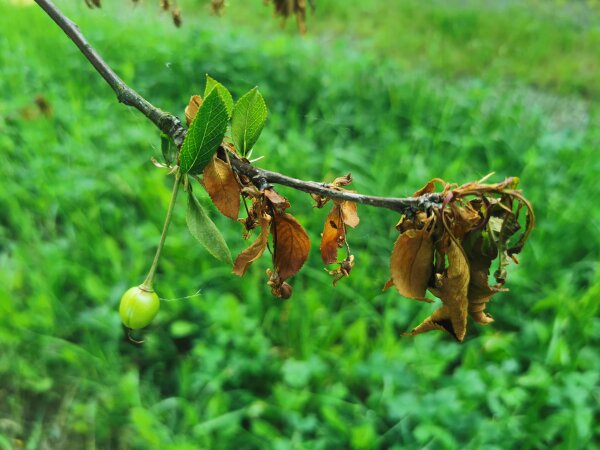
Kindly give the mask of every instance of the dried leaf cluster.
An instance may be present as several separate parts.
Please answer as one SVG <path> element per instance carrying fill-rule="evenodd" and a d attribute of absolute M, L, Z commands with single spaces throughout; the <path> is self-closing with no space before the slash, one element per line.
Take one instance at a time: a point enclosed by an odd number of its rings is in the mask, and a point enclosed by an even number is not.
<path fill-rule="evenodd" d="M 427 290 L 440 299 L 443 304 L 409 334 L 414 335 L 433 330 L 445 330 L 460 342 L 466 337 L 467 315 L 480 324 L 489 324 L 494 320 L 485 310 L 487 304 L 497 292 L 507 291 L 504 287 L 507 275 L 506 269 L 510 261 L 518 262 L 516 256 L 522 249 L 534 225 L 535 220 L 532 207 L 517 189 L 518 178 L 509 178 L 499 184 L 485 184 L 487 177 L 479 181 L 459 186 L 448 184 L 438 178 L 433 180 L 413 195 L 417 196 L 434 192 L 436 183 L 441 185 L 444 202 L 442 208 L 418 212 L 411 216 L 403 216 L 396 227 L 400 233 L 395 243 L 390 260 L 391 276 L 384 289 L 394 286 L 401 295 L 420 301 L 433 302 L 425 296 Z M 489 283 L 490 269 L 494 261 L 498 262 L 493 283 Z"/>
<path fill-rule="evenodd" d="M 286 281 L 301 269 L 308 257 L 310 246 L 310 240 L 305 230 L 292 214 L 286 212 L 290 206 L 289 202 L 272 188 L 268 188 L 261 192 L 252 185 L 249 179 L 241 179 L 244 186 L 242 193 L 245 201 L 250 198 L 251 204 L 247 209 L 247 217 L 239 220 L 245 225 L 245 237 L 249 236 L 252 230 L 260 228 L 259 234 L 255 241 L 236 258 L 233 268 L 233 273 L 242 276 L 250 265 L 260 257 L 268 247 L 271 254 L 273 267 L 267 271 L 269 278 L 268 283 L 273 294 L 277 297 L 286 299 L 290 297 L 292 293 L 291 285 Z M 272 250 L 269 244 L 269 235 L 272 240 Z"/>
<path fill-rule="evenodd" d="M 315 6 L 315 0 L 262 0 L 265 5 L 273 4 L 274 11 L 274 15 L 286 19 L 291 15 L 295 15 L 297 23 L 298 29 L 300 33 L 305 34 L 307 30 L 306 25 L 306 17 L 307 3 L 314 12 Z M 178 6 L 176 0 L 159 0 L 160 9 L 170 13 L 175 26 L 180 28 L 183 22 L 181 10 Z M 217 15 L 221 14 L 226 5 L 226 0 L 210 0 L 210 7 L 213 13 Z M 89 9 L 101 8 L 101 0 L 84 0 Z M 134 4 L 138 4 L 141 0 L 130 0 Z"/>
<path fill-rule="evenodd" d="M 274 10 L 274 14 L 285 19 L 292 15 L 296 15 L 297 25 L 299 30 L 302 34 L 306 34 L 306 18 L 307 2 L 310 6 L 312 10 L 315 8 L 314 0 L 263 0 L 265 6 L 272 2 Z"/>
<path fill-rule="evenodd" d="M 355 228 L 359 224 L 360 220 L 358 216 L 356 203 L 348 201 L 343 201 L 316 195 L 311 195 L 316 203 L 315 207 L 322 208 L 331 200 L 333 204 L 331 209 L 325 220 L 320 247 L 321 257 L 324 264 L 336 264 L 339 266 L 332 270 L 325 269 L 333 278 L 333 286 L 341 279 L 349 276 L 350 272 L 354 266 L 354 257 L 351 253 L 349 244 L 347 240 L 347 227 Z M 352 192 L 342 188 L 352 182 L 351 173 L 345 176 L 336 178 L 328 187 L 333 190 Z M 338 262 L 338 249 L 346 247 L 346 258 Z"/>
<path fill-rule="evenodd" d="M 222 11 L 225 6 L 225 0 L 211 0 L 211 8 L 214 14 L 220 15 Z"/>

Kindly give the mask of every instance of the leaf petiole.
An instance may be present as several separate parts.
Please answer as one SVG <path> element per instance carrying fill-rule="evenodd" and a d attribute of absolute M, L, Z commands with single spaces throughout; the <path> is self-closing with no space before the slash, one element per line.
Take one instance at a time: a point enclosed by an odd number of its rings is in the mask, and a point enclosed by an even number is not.
<path fill-rule="evenodd" d="M 163 228 L 157 250 L 156 251 L 154 259 L 149 271 L 141 287 L 149 291 L 153 291 L 152 285 L 153 281 L 160 257 L 162 249 L 165 243 L 166 237 L 171 220 L 173 211 L 181 181 L 181 174 L 180 170 L 177 170 L 170 200 L 167 211 Z"/>

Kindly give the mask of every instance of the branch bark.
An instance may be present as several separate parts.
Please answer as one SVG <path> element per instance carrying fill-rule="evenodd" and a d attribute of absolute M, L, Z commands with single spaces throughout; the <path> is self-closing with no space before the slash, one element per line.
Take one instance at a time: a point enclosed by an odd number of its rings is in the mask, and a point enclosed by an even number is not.
<path fill-rule="evenodd" d="M 186 136 L 186 130 L 177 117 L 156 107 L 125 83 L 112 69 L 92 46 L 81 32 L 78 26 L 68 18 L 55 6 L 51 0 L 34 0 L 64 32 L 68 36 L 97 71 L 114 91 L 119 102 L 137 109 L 162 131 L 172 137 L 179 148 Z M 345 192 L 330 188 L 327 184 L 297 179 L 275 172 L 258 168 L 243 160 L 231 158 L 231 163 L 234 170 L 249 177 L 259 189 L 264 189 L 271 183 L 283 185 L 301 191 L 329 198 L 350 201 L 376 207 L 385 208 L 409 215 L 417 211 L 441 206 L 443 201 L 440 194 L 428 194 L 418 197 L 401 198 L 369 196 L 355 193 Z"/>

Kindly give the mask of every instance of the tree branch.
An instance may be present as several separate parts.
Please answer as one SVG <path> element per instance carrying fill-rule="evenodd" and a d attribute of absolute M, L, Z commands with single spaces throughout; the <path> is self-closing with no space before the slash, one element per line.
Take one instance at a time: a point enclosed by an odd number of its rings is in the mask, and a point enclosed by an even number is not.
<path fill-rule="evenodd" d="M 233 168 L 237 171 L 249 177 L 254 184 L 261 189 L 266 188 L 269 183 L 284 185 L 304 192 L 334 199 L 345 200 L 376 207 L 385 208 L 407 214 L 415 213 L 419 210 L 425 210 L 437 206 L 441 206 L 443 200 L 440 194 L 426 194 L 419 197 L 401 198 L 369 196 L 350 192 L 333 189 L 326 184 L 312 181 L 306 181 L 294 178 L 275 172 L 258 168 L 246 163 L 241 160 L 232 158 L 230 161 Z"/>
<path fill-rule="evenodd" d="M 158 127 L 162 131 L 172 137 L 179 148 L 182 144 L 186 134 L 186 130 L 176 116 L 161 110 L 153 105 L 124 82 L 111 68 L 91 45 L 81 32 L 78 26 L 69 19 L 49 0 L 34 0 L 38 4 L 78 47 L 83 54 L 114 91 L 119 102 L 137 109 Z M 242 160 L 231 158 L 231 165 L 239 173 L 246 175 L 259 189 L 263 189 L 271 183 L 283 185 L 305 192 L 325 197 L 342 200 L 346 200 L 371 206 L 385 208 L 411 215 L 417 211 L 441 206 L 443 200 L 440 194 L 426 194 L 420 197 L 400 198 L 370 196 L 333 189 L 326 184 L 310 181 L 305 181 L 267 170 L 258 168 Z"/>
<path fill-rule="evenodd" d="M 36 0 L 36 2 L 64 32 L 75 44 L 96 70 L 106 81 L 116 94 L 119 102 L 136 108 L 158 127 L 162 131 L 170 135 L 180 146 L 185 136 L 185 131 L 178 118 L 157 108 L 126 84 L 111 68 L 85 38 L 76 24 L 69 19 L 49 0 Z"/>

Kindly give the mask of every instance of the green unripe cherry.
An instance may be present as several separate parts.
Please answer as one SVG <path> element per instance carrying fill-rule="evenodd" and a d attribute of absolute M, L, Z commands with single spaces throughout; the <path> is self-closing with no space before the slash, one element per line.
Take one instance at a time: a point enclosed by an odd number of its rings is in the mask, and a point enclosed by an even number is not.
<path fill-rule="evenodd" d="M 132 329 L 139 329 L 145 327 L 150 324 L 158 312 L 160 307 L 160 301 L 158 295 L 150 288 L 143 286 L 137 286 L 129 289 L 124 293 L 121 299 L 119 309 L 120 318 L 126 327 Z"/>

